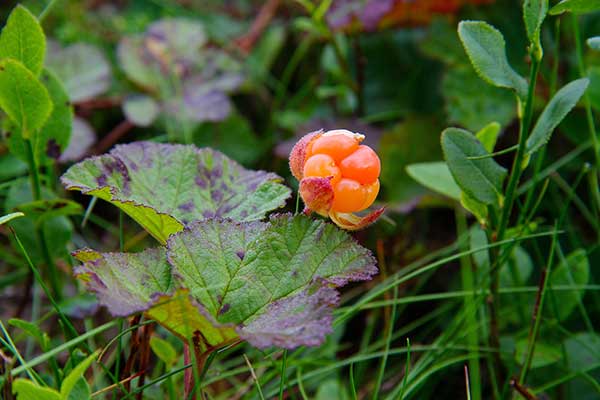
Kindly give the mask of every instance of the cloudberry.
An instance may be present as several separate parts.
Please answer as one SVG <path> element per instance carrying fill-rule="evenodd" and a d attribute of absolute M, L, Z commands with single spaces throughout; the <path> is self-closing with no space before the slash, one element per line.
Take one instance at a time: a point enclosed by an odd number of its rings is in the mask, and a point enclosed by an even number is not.
<path fill-rule="evenodd" d="M 300 180 L 300 194 L 306 205 L 306 212 L 314 211 L 325 216 L 329 215 L 335 223 L 347 229 L 359 229 L 371 223 L 382 213 L 383 209 L 378 210 L 362 218 L 351 214 L 368 208 L 375 200 L 379 191 L 379 177 L 381 169 L 379 157 L 369 146 L 359 144 L 365 139 L 363 135 L 340 129 L 326 132 L 320 131 L 306 135 L 296 145 L 290 155 L 290 167 L 295 177 Z"/>

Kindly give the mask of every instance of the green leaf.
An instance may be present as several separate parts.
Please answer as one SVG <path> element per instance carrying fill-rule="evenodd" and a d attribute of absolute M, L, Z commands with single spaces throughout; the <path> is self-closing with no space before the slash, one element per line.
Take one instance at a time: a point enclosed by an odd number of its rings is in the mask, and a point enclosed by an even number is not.
<path fill-rule="evenodd" d="M 483 156 L 488 154 L 481 143 L 470 132 L 456 128 L 449 128 L 442 132 L 442 147 L 446 161 L 454 179 L 464 192 L 475 199 L 485 204 L 497 204 L 502 195 L 502 185 L 507 173 L 506 169 L 497 164 L 492 158 L 485 158 L 477 160 L 470 160 L 469 157 Z"/>
<path fill-rule="evenodd" d="M 45 68 L 42 72 L 41 79 L 47 89 L 53 104 L 52 111 L 45 123 L 40 129 L 38 133 L 31 138 L 34 152 L 34 155 L 37 165 L 50 165 L 58 159 L 66 149 L 69 143 L 72 129 L 73 113 L 73 107 L 69 101 L 69 98 L 61 83 L 55 75 Z M 16 134 L 12 133 L 8 141 L 11 153 L 18 155 L 23 160 L 27 161 L 27 152 L 23 136 L 17 127 L 15 128 Z"/>
<path fill-rule="evenodd" d="M 596 50 L 600 50 L 600 36 L 596 36 L 587 39 L 587 43 L 590 48 Z"/>
<path fill-rule="evenodd" d="M 600 10 L 600 0 L 563 0 L 550 9 L 549 13 L 552 15 L 557 15 L 568 11 L 577 14 L 581 14 L 588 13 Z"/>
<path fill-rule="evenodd" d="M 47 334 L 42 331 L 39 326 L 33 323 L 23 320 L 17 318 L 13 318 L 7 321 L 9 324 L 22 330 L 29 336 L 35 339 L 40 346 L 43 351 L 47 351 L 50 340 Z"/>
<path fill-rule="evenodd" d="M 14 219 L 17 218 L 25 216 L 25 214 L 21 212 L 14 212 L 0 217 L 0 225 L 2 225 L 9 222 Z"/>
<path fill-rule="evenodd" d="M 170 342 L 161 338 L 157 336 L 152 336 L 150 339 L 150 346 L 155 355 L 162 361 L 164 362 L 167 368 L 173 365 L 177 362 L 178 356 L 177 352 Z"/>
<path fill-rule="evenodd" d="M 523 6 L 523 15 L 526 29 L 529 40 L 534 48 L 534 54 L 538 55 L 540 60 L 542 55 L 542 47 L 540 41 L 540 32 L 542 24 L 548 11 L 548 0 L 525 0 Z"/>
<path fill-rule="evenodd" d="M 581 285 L 585 285 L 589 282 L 590 269 L 589 262 L 585 250 L 579 249 L 568 255 L 550 275 L 550 287 L 560 285 L 572 286 Z M 568 291 L 558 291 L 552 293 L 556 306 L 557 317 L 562 321 L 566 319 L 581 301 L 584 294 L 584 289 L 573 289 Z"/>
<path fill-rule="evenodd" d="M 499 273 L 500 285 L 502 287 L 520 287 L 525 284 L 533 271 L 533 265 L 530 255 L 520 246 L 515 246 L 508 260 L 501 268 Z"/>
<path fill-rule="evenodd" d="M 126 117 L 130 122 L 138 126 L 145 127 L 150 126 L 158 116 L 160 111 L 158 103 L 151 97 L 143 95 L 133 96 L 126 98 L 123 104 L 123 110 Z"/>
<path fill-rule="evenodd" d="M 26 379 L 18 378 L 13 383 L 13 393 L 17 395 L 17 400 L 62 400 L 60 394 L 56 390 L 46 387 L 42 387 L 31 381 Z"/>
<path fill-rule="evenodd" d="M 20 62 L 36 76 L 38 76 L 42 68 L 44 61 L 46 43 L 43 31 L 36 17 L 23 6 L 19 5 L 11 12 L 7 22 L 0 35 L 0 59 L 12 58 Z"/>
<path fill-rule="evenodd" d="M 283 179 L 273 173 L 247 170 L 217 151 L 189 146 L 138 142 L 130 144 L 117 146 L 108 154 L 85 160 L 71 167 L 61 179 L 68 190 L 78 190 L 86 194 L 97 196 L 116 205 L 133 218 L 161 243 L 165 243 L 170 234 L 180 231 L 186 224 L 208 218 L 229 218 L 239 221 L 249 221 L 261 219 L 270 211 L 283 206 L 291 191 L 279 182 Z"/>
<path fill-rule="evenodd" d="M 100 351 L 96 351 L 90 355 L 84 360 L 75 367 L 66 377 L 63 381 L 61 387 L 60 394 L 62 400 L 68 400 L 71 393 L 76 386 L 78 381 L 83 378 L 85 372 L 97 357 Z"/>
<path fill-rule="evenodd" d="M 577 103 L 587 89 L 590 81 L 586 78 L 582 78 L 569 83 L 559 90 L 550 101 L 540 116 L 529 137 L 526 143 L 526 150 L 528 154 L 532 154 L 548 142 L 554 130 Z"/>
<path fill-rule="evenodd" d="M 16 208 L 24 213 L 29 217 L 35 219 L 37 224 L 41 224 L 51 218 L 61 216 L 82 215 L 84 210 L 80 204 L 67 199 L 54 199 L 50 200 L 40 200 L 22 204 Z"/>
<path fill-rule="evenodd" d="M 438 162 L 420 163 L 408 165 L 406 168 L 407 173 L 414 179 L 422 185 L 434 191 L 447 196 L 456 200 L 460 200 L 461 191 L 451 174 L 446 163 L 442 161 Z"/>
<path fill-rule="evenodd" d="M 492 153 L 496 144 L 498 136 L 501 130 L 501 125 L 497 122 L 491 122 L 480 130 L 475 134 L 476 138 L 481 142 L 484 148 L 487 152 Z"/>
<path fill-rule="evenodd" d="M 571 371 L 585 371 L 587 367 L 596 363 L 597 363 L 600 358 L 600 336 L 596 333 L 586 332 L 584 333 L 578 333 L 569 337 L 564 341 L 565 351 L 567 358 L 567 365 Z"/>
<path fill-rule="evenodd" d="M 554 364 L 562 359 L 562 354 L 559 346 L 554 344 L 545 343 L 538 340 L 535 345 L 533 357 L 532 358 L 531 369 L 534 369 Z M 525 358 L 529 343 L 528 338 L 518 339 L 516 343 L 515 361 L 520 364 L 522 363 Z"/>
<path fill-rule="evenodd" d="M 521 98 L 525 98 L 527 94 L 527 83 L 525 79 L 515 72 L 509 64 L 506 55 L 505 41 L 502 33 L 490 25 L 482 21 L 460 21 L 458 29 L 459 36 L 474 68 L 482 79 L 496 86 L 514 89 Z"/>
<path fill-rule="evenodd" d="M 114 315 L 125 315 L 145 310 L 148 315 L 182 338 L 188 339 L 199 329 L 207 346 L 218 347 L 240 337 L 261 348 L 275 345 L 288 348 L 304 345 L 319 345 L 331 330 L 332 308 L 337 303 L 339 293 L 334 289 L 351 281 L 366 280 L 376 273 L 375 261 L 368 250 L 358 245 L 349 235 L 330 224 L 303 216 L 280 215 L 270 219 L 269 223 L 255 222 L 240 223 L 229 220 L 210 219 L 196 223 L 169 238 L 166 255 L 163 249 L 152 249 L 136 254 L 102 254 L 89 250 L 80 251 L 74 255 L 85 264 L 77 268 L 76 273 L 109 309 Z"/>
<path fill-rule="evenodd" d="M 23 136 L 26 140 L 31 137 L 33 133 L 43 126 L 52 110 L 52 102 L 47 90 L 33 74 L 18 61 L 11 59 L 0 60 L 0 106 L 6 113 L 9 117 L 21 130 Z"/>
<path fill-rule="evenodd" d="M 90 387 L 85 378 L 82 377 L 76 381 L 74 386 L 68 395 L 64 400 L 91 400 L 91 391 Z"/>
<path fill-rule="evenodd" d="M 460 201 L 461 205 L 475 216 L 480 223 L 482 223 L 486 220 L 488 215 L 488 211 L 487 206 L 483 203 L 475 199 L 469 195 L 465 192 L 461 192 Z"/>

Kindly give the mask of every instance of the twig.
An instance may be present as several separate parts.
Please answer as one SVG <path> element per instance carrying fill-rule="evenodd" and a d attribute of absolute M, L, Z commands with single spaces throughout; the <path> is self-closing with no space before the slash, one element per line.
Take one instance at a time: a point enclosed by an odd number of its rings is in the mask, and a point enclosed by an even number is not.
<path fill-rule="evenodd" d="M 251 50 L 273 18 L 281 2 L 280 0 L 267 0 L 263 5 L 251 26 L 249 32 L 234 41 L 243 53 L 248 54 Z"/>
<path fill-rule="evenodd" d="M 119 124 L 98 143 L 92 151 L 93 154 L 101 154 L 105 152 L 115 144 L 119 140 L 132 129 L 135 125 L 128 121 L 129 120 L 124 120 Z"/>
<path fill-rule="evenodd" d="M 523 385 L 519 384 L 515 378 L 512 378 L 510 382 L 511 387 L 517 391 L 522 397 L 528 400 L 538 400 L 538 397 L 536 396 L 532 393 L 525 387 Z"/>

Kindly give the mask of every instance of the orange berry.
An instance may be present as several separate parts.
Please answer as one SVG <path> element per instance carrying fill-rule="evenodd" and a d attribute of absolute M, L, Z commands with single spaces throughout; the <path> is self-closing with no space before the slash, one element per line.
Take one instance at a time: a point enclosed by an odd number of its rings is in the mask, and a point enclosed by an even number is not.
<path fill-rule="evenodd" d="M 378 178 L 376 181 L 371 184 L 363 186 L 364 190 L 366 194 L 366 198 L 365 202 L 362 206 L 361 209 L 360 209 L 356 211 L 361 211 L 368 208 L 375 200 L 378 194 L 380 187 L 380 183 Z"/>
<path fill-rule="evenodd" d="M 339 166 L 343 177 L 355 180 L 362 184 L 369 184 L 374 182 L 379 177 L 380 171 L 380 160 L 376 153 L 369 147 L 365 145 L 360 145 L 357 150 L 342 160 Z"/>
<path fill-rule="evenodd" d="M 303 171 L 304 177 L 332 177 L 331 184 L 333 187 L 341 178 L 341 174 L 340 170 L 331 156 L 324 154 L 315 154 L 306 160 Z"/>
<path fill-rule="evenodd" d="M 327 136 L 322 136 L 314 140 L 310 145 L 309 154 L 326 154 L 330 156 L 338 163 L 358 149 L 359 145 L 359 141 L 355 138 L 342 134 Z"/>
<path fill-rule="evenodd" d="M 355 180 L 343 178 L 334 186 L 334 197 L 332 205 L 332 210 L 344 213 L 348 213 L 360 210 L 367 201 L 367 194 L 361 184 Z"/>

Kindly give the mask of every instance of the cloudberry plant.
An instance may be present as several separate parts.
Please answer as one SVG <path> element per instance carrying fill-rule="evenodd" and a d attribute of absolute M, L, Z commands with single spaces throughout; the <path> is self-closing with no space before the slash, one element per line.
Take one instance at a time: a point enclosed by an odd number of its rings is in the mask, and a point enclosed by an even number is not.
<path fill-rule="evenodd" d="M 369 146 L 361 145 L 364 135 L 341 129 L 325 132 L 319 131 L 304 136 L 293 149 L 290 155 L 290 166 L 293 174 L 300 182 L 300 194 L 306 206 L 305 213 L 313 211 L 324 216 L 328 216 L 341 227 L 351 230 L 361 229 L 374 221 L 384 210 L 380 209 L 362 218 L 351 213 L 365 210 L 372 205 L 379 191 L 379 176 L 381 169 L 379 157 Z"/>

